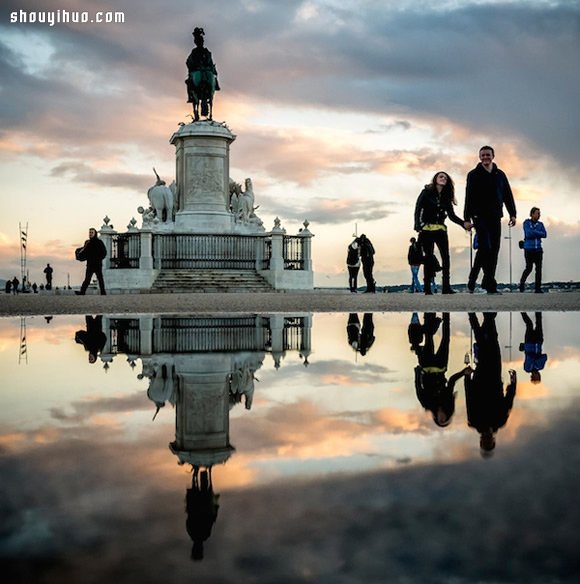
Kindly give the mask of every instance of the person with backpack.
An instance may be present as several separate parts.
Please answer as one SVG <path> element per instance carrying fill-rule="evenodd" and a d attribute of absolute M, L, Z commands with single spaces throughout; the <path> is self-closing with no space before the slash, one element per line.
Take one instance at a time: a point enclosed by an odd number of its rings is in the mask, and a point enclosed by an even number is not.
<path fill-rule="evenodd" d="M 543 223 L 539 220 L 541 215 L 539 207 L 532 207 L 530 214 L 530 218 L 525 220 L 523 224 L 524 234 L 523 246 L 525 259 L 525 268 L 521 276 L 519 286 L 519 291 L 524 293 L 526 280 L 531 273 L 535 265 L 535 293 L 543 293 L 541 288 L 542 276 L 543 251 L 542 246 L 542 239 L 547 237 L 547 233 Z"/>

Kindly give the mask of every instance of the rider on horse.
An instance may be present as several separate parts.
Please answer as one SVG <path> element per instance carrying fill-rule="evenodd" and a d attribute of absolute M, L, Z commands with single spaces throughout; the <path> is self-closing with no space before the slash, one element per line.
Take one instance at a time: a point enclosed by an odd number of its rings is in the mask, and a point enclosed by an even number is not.
<path fill-rule="evenodd" d="M 214 92 L 220 89 L 217 77 L 217 70 L 213 61 L 211 53 L 208 49 L 204 47 L 204 32 L 203 28 L 196 27 L 193 32 L 194 41 L 196 46 L 191 52 L 186 62 L 188 72 L 188 76 L 185 82 L 187 87 L 188 97 L 188 103 L 193 103 L 195 120 L 199 120 L 199 105 L 201 105 L 201 114 L 207 116 L 211 119 L 211 111 Z"/>

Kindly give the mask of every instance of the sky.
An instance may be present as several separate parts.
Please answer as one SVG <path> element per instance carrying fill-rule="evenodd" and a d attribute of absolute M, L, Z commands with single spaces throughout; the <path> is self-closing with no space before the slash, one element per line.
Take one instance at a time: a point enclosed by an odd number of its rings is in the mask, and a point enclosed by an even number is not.
<path fill-rule="evenodd" d="M 479 147 L 489 143 L 496 149 L 496 163 L 507 173 L 515 194 L 519 222 L 512 231 L 512 265 L 514 282 L 525 265 L 516 241 L 522 237 L 521 225 L 532 205 L 540 206 L 547 231 L 544 266 L 545 280 L 580 280 L 577 250 L 580 245 L 578 182 L 580 71 L 575 62 L 580 51 L 580 1 L 528 0 L 505 2 L 490 0 L 356 0 L 214 0 L 135 1 L 123 0 L 3 0 L 0 12 L 0 170 L 3 180 L 0 226 L 0 280 L 20 273 L 19 223 L 28 226 L 28 264 L 31 281 L 43 281 L 42 270 L 48 261 L 55 269 L 54 284 L 80 284 L 84 267 L 74 260 L 74 249 L 86 239 L 89 226 L 100 227 L 106 215 L 120 232 L 147 202 L 146 189 L 154 183 L 153 167 L 170 183 L 174 174 L 174 148 L 168 141 L 180 122 L 189 122 L 185 91 L 185 60 L 193 45 L 191 31 L 201 25 L 219 73 L 221 89 L 214 99 L 214 120 L 225 121 L 237 137 L 231 147 L 230 174 L 236 182 L 252 177 L 260 217 L 268 230 L 278 215 L 289 234 L 297 233 L 306 218 L 314 235 L 313 256 L 316 286 L 346 286 L 346 248 L 354 232 L 366 234 L 376 246 L 375 277 L 379 286 L 410 281 L 406 257 L 417 196 L 437 171 L 446 170 L 455 181 L 458 214 L 463 210 L 466 173 L 476 165 Z M 452 282 L 465 282 L 469 263 L 469 236 L 460 228 L 450 223 Z M 85 11 L 91 20 L 99 12 L 123 12 L 124 23 L 57 22 L 63 11 Z M 503 240 L 497 279 L 509 282 L 509 240 Z M 56 22 L 30 22 L 33 13 L 37 20 L 55 18 Z"/>

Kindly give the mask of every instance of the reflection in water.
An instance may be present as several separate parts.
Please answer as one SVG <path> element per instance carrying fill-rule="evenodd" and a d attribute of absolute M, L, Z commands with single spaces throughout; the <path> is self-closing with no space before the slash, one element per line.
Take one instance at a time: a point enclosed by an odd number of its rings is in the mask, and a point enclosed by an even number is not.
<path fill-rule="evenodd" d="M 309 317 L 257 316 L 208 318 L 108 316 L 101 319 L 106 340 L 98 361 L 110 366 L 108 371 L 87 362 L 87 350 L 73 341 L 76 331 L 89 332 L 84 317 L 56 316 L 48 325 L 42 317 L 27 319 L 28 366 L 18 366 L 19 319 L 0 319 L 0 367 L 2 371 L 0 423 L 0 562 L 5 582 L 135 582 L 156 584 L 170 578 L 172 582 L 401 582 L 576 582 L 578 574 L 579 523 L 580 405 L 577 367 L 580 342 L 579 314 L 544 313 L 540 335 L 540 319 L 528 312 L 536 338 L 526 335 L 526 320 L 516 314 L 513 323 L 514 347 L 524 340 L 538 344 L 528 352 L 548 356 L 539 385 L 530 383 L 523 352 L 510 359 L 512 324 L 508 314 L 470 316 L 453 312 L 448 315 L 372 314 L 374 347 L 358 360 L 344 337 L 349 314 L 313 315 L 311 366 L 303 367 L 311 349 Z M 451 376 L 465 368 L 465 352 L 473 366 L 464 393 L 456 382 L 452 424 L 441 431 L 417 397 L 449 396 Z M 497 451 L 491 459 L 480 460 L 477 431 L 468 426 L 466 397 L 471 421 L 487 410 L 488 428 L 499 426 Z M 517 401 L 502 429 L 500 415 L 484 401 L 502 400 L 505 409 L 509 368 L 518 371 Z M 414 368 L 424 366 L 416 393 Z M 492 387 L 503 376 L 504 386 Z"/>
<path fill-rule="evenodd" d="M 509 369 L 509 383 L 504 391 L 502 380 L 502 368 L 501 353 L 496 326 L 496 313 L 484 313 L 481 325 L 475 313 L 469 313 L 469 321 L 475 338 L 474 351 L 476 366 L 471 376 L 465 378 L 465 389 L 468 424 L 479 432 L 481 454 L 485 457 L 490 456 L 496 445 L 495 433 L 507 423 L 513 404 L 516 392 L 516 385 L 517 379 L 515 370 Z"/>
<path fill-rule="evenodd" d="M 373 317 L 373 313 L 364 313 L 362 327 L 357 313 L 350 313 L 348 317 L 347 326 L 347 342 L 354 350 L 364 356 L 367 354 L 375 341 Z"/>
<path fill-rule="evenodd" d="M 190 317 L 145 315 L 137 318 L 107 317 L 103 321 L 109 337 L 97 335 L 95 322 L 87 317 L 87 332 L 91 325 L 92 335 L 77 333 L 75 339 L 95 354 L 106 345 L 109 355 L 102 355 L 103 360 L 111 362 L 118 353 L 126 353 L 132 362 L 139 356 L 143 368 L 138 378 L 149 380 L 148 397 L 155 405 L 154 421 L 160 409 L 168 402 L 175 407 L 175 440 L 169 444 L 170 451 L 177 456 L 179 464 L 190 464 L 193 472 L 193 482 L 186 495 L 187 531 L 193 541 L 192 560 L 203 560 L 203 543 L 208 539 L 217 516 L 219 495 L 213 494 L 212 467 L 218 464 L 225 464 L 235 449 L 230 443 L 229 414 L 231 408 L 243 401 L 246 410 L 251 410 L 257 372 L 261 367 L 267 352 L 271 353 L 277 369 L 287 350 L 299 351 L 306 366 L 310 348 L 311 316 L 292 316 Z M 97 317 L 100 331 L 101 317 Z"/>
<path fill-rule="evenodd" d="M 87 315 L 85 318 L 86 330 L 78 330 L 75 335 L 75 340 L 78 344 L 82 344 L 84 348 L 88 353 L 88 357 L 89 363 L 93 364 L 96 362 L 99 355 L 105 346 L 107 339 L 102 327 L 102 315 L 93 316 Z"/>
<path fill-rule="evenodd" d="M 412 349 L 417 354 L 418 365 L 415 369 L 415 387 L 418 400 L 425 409 L 431 412 L 435 424 L 440 427 L 448 426 L 455 411 L 455 400 L 456 394 L 454 387 L 459 378 L 472 372 L 468 366 L 454 374 L 447 380 L 446 376 L 449 361 L 450 331 L 450 318 L 449 313 L 443 313 L 441 318 L 437 317 L 435 313 L 425 313 L 423 326 L 414 312 L 408 330 L 408 334 Z M 434 337 L 442 322 L 442 334 L 440 343 L 436 352 Z M 424 337 L 424 346 L 419 345 Z"/>
<path fill-rule="evenodd" d="M 524 342 L 520 344 L 520 351 L 524 351 L 524 371 L 530 374 L 531 382 L 535 384 L 540 383 L 541 379 L 540 371 L 543 370 L 548 359 L 547 355 L 543 353 L 543 341 L 544 343 L 542 320 L 542 313 L 538 312 L 535 313 L 535 325 L 526 313 L 522 311 L 521 315 L 525 325 L 525 331 Z"/>

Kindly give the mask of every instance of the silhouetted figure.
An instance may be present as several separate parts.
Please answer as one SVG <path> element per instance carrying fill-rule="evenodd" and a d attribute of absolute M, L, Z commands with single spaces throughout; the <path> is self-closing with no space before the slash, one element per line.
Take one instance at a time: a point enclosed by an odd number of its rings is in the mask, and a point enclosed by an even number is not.
<path fill-rule="evenodd" d="M 419 365 L 415 368 L 415 386 L 417 398 L 423 407 L 430 412 L 436 425 L 440 427 L 446 427 L 450 422 L 455 410 L 455 395 L 454 386 L 459 378 L 470 373 L 471 369 L 467 367 L 453 375 L 447 380 L 446 376 L 449 357 L 450 335 L 450 318 L 449 313 L 443 313 L 442 319 L 437 317 L 435 313 L 425 313 L 423 327 L 425 342 L 423 347 L 418 347 L 417 353 Z M 439 347 L 435 353 L 434 337 L 442 321 L 442 335 Z"/>
<path fill-rule="evenodd" d="M 195 561 L 202 561 L 204 552 L 203 547 L 203 543 L 210 537 L 213 526 L 217 518 L 218 510 L 219 506 L 218 502 L 219 494 L 214 494 L 213 489 L 211 473 L 211 467 L 200 471 L 200 467 L 196 466 L 193 469 L 193 474 L 192 487 L 187 490 L 186 499 L 186 510 L 187 514 L 186 527 L 188 533 L 193 542 L 191 555 L 191 559 Z"/>
<path fill-rule="evenodd" d="M 12 282 L 11 280 L 7 280 L 5 284 L 5 292 L 6 294 L 10 294 L 12 290 Z"/>
<path fill-rule="evenodd" d="M 16 276 L 12 279 L 12 292 L 14 295 L 18 294 L 19 290 L 19 286 L 20 282 Z"/>
<path fill-rule="evenodd" d="M 75 251 L 75 255 L 79 261 L 87 261 L 85 277 L 80 290 L 75 292 L 78 295 L 84 295 L 94 274 L 97 278 L 102 296 L 106 294 L 102 270 L 102 262 L 107 254 L 106 248 L 101 239 L 99 239 L 96 229 L 90 227 L 89 232 L 89 239 L 86 240 L 83 246 Z"/>
<path fill-rule="evenodd" d="M 474 348 L 477 364 L 473 374 L 465 379 L 465 388 L 468 425 L 476 429 L 480 435 L 480 447 L 482 456 L 487 457 L 493 452 L 496 442 L 494 434 L 507 423 L 515 398 L 517 378 L 514 370 L 509 370 L 509 377 L 510 381 L 505 390 L 502 381 L 502 368 L 501 353 L 495 321 L 496 313 L 484 313 L 481 326 L 475 313 L 469 313 L 469 321 L 474 334 L 475 341 Z"/>
<path fill-rule="evenodd" d="M 46 289 L 51 291 L 52 287 L 53 269 L 48 262 L 47 264 L 43 272 L 44 272 L 46 279 Z"/>
<path fill-rule="evenodd" d="M 347 247 L 347 258 L 346 260 L 349 277 L 349 288 L 351 293 L 357 293 L 358 284 L 357 281 L 361 263 L 360 254 L 359 238 L 357 238 Z"/>
<path fill-rule="evenodd" d="M 422 248 L 415 237 L 410 237 L 410 245 L 408 249 L 408 255 L 407 257 L 411 272 L 412 278 L 410 289 L 410 293 L 423 292 L 422 287 L 418 276 L 420 267 L 424 260 L 423 252 Z"/>
<path fill-rule="evenodd" d="M 32 289 L 34 294 L 38 293 L 38 286 L 35 281 L 32 285 Z"/>
<path fill-rule="evenodd" d="M 363 270 L 363 274 L 366 281 L 366 288 L 365 293 L 376 293 L 376 285 L 373 274 L 375 250 L 371 241 L 367 238 L 365 234 L 362 234 L 359 238 L 360 254 Z"/>
<path fill-rule="evenodd" d="M 373 317 L 372 313 L 365 313 L 363 316 L 363 320 L 361 332 L 360 339 L 359 351 L 362 356 L 366 355 L 374 343 L 375 339 L 374 332 L 374 328 Z"/>
<path fill-rule="evenodd" d="M 524 342 L 520 344 L 519 349 L 524 352 L 524 371 L 530 374 L 530 381 L 535 384 L 541 382 L 541 376 L 540 371 L 544 368 L 548 358 L 542 351 L 542 347 L 544 339 L 543 335 L 542 316 L 541 312 L 535 312 L 535 325 L 526 313 L 522 311 L 521 315 L 526 327 Z"/>
<path fill-rule="evenodd" d="M 86 330 L 80 330 L 75 333 L 75 340 L 78 344 L 82 344 L 85 349 L 88 353 L 88 359 L 91 364 L 95 363 L 99 354 L 106 344 L 107 338 L 102 329 L 102 314 L 94 317 L 88 315 L 85 316 Z"/>

